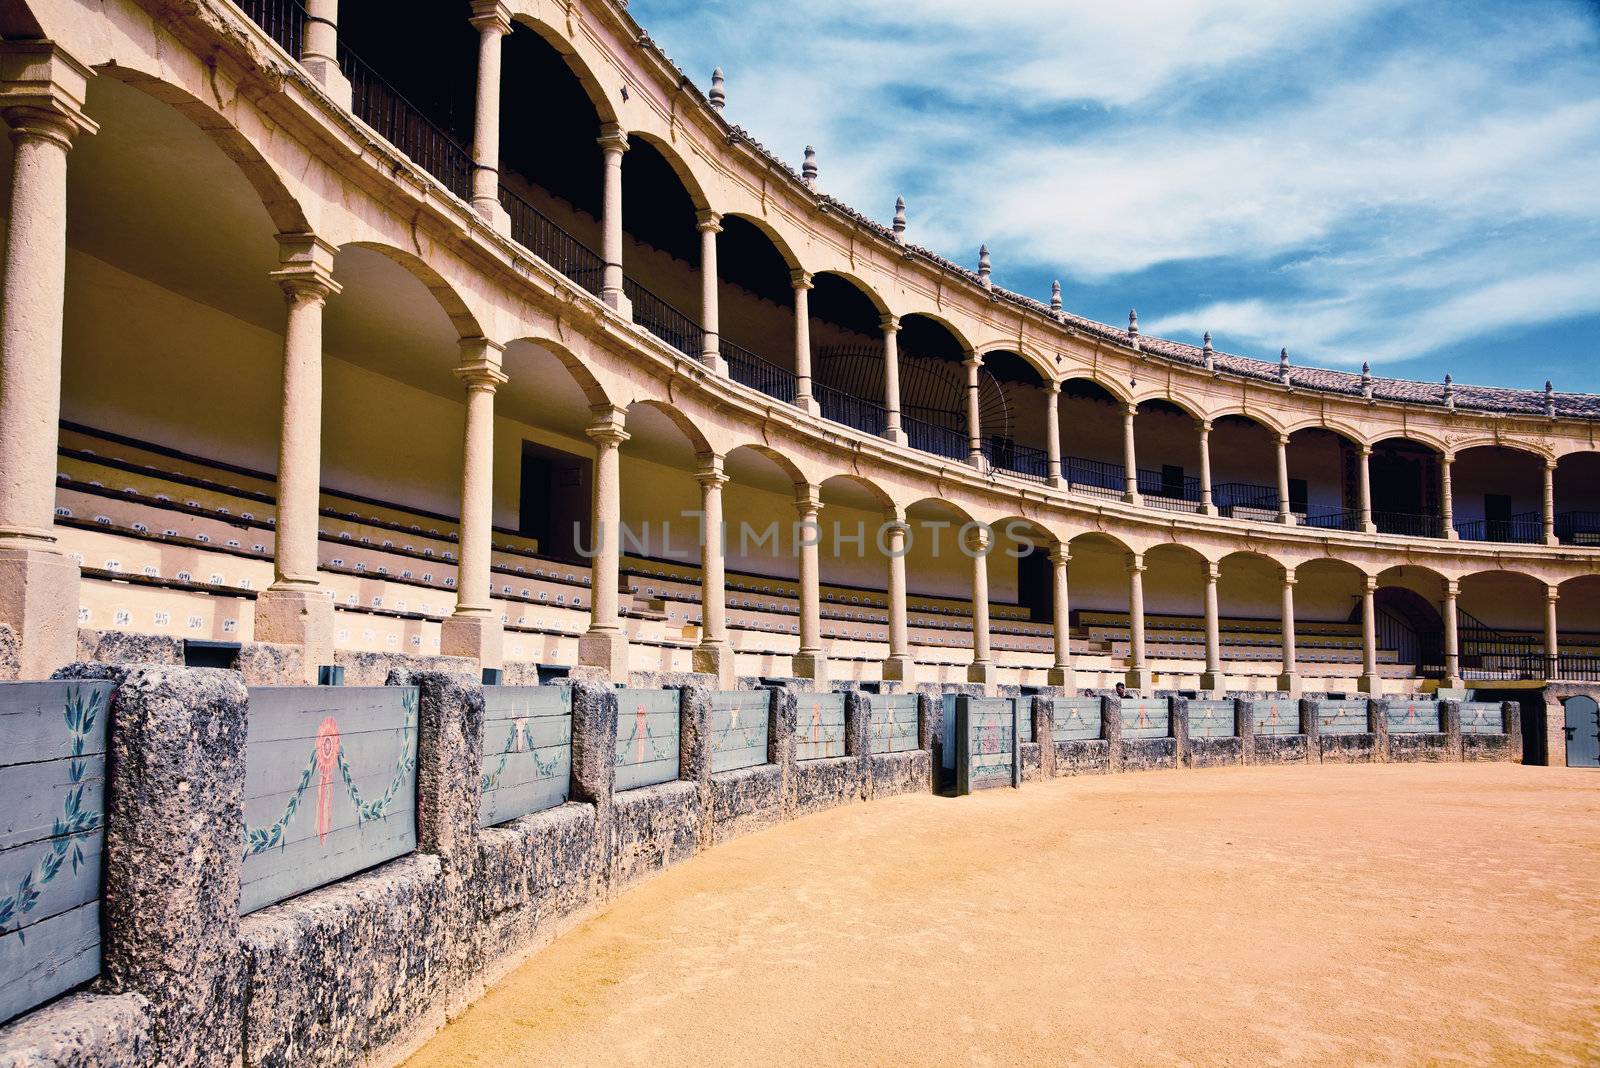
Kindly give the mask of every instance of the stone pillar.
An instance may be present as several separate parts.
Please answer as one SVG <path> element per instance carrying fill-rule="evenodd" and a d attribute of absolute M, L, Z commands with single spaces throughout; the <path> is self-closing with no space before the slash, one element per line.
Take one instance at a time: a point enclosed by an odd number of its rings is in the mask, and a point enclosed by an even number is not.
<path fill-rule="evenodd" d="M 906 444 L 907 438 L 902 426 L 898 352 L 898 333 L 900 329 L 900 320 L 898 316 L 886 315 L 879 320 L 884 339 L 885 437 L 898 444 Z"/>
<path fill-rule="evenodd" d="M 985 465 L 982 450 L 982 427 L 981 422 L 980 371 L 982 364 L 982 357 L 975 352 L 970 352 L 963 362 L 966 372 L 967 425 L 969 448 L 969 464 L 982 471 Z"/>
<path fill-rule="evenodd" d="M 1047 481 L 1050 486 L 1059 488 L 1063 483 L 1062 474 L 1059 411 L 1059 401 L 1061 386 L 1058 381 L 1050 380 L 1044 387 L 1046 398 L 1046 444 L 1047 466 L 1046 471 Z"/>
<path fill-rule="evenodd" d="M 1054 663 L 1047 675 L 1048 685 L 1072 688 L 1075 684 L 1074 665 L 1070 644 L 1069 564 L 1070 553 L 1066 544 L 1058 544 L 1050 550 L 1050 558 L 1053 568 L 1054 609 L 1053 614 Z"/>
<path fill-rule="evenodd" d="M 306 17 L 303 30 L 300 62 L 310 75 L 342 109 L 350 110 L 352 106 L 352 86 L 340 68 L 337 58 L 338 33 L 337 29 L 339 0 L 306 0 Z"/>
<path fill-rule="evenodd" d="M 717 235 L 722 231 L 720 214 L 710 209 L 697 212 L 697 227 L 701 236 L 701 313 L 703 331 L 702 360 L 706 367 L 719 374 L 726 374 L 726 364 L 720 349 L 719 275 Z"/>
<path fill-rule="evenodd" d="M 1217 510 L 1213 498 L 1210 444 L 1209 439 L 1214 424 L 1209 420 L 1198 421 L 1199 436 L 1200 470 L 1200 489 L 1201 499 L 1199 512 L 1208 515 L 1217 515 Z"/>
<path fill-rule="evenodd" d="M 0 42 L 0 107 L 13 141 L 12 181 L 5 219 L 4 274 L 0 282 L 0 532 L 0 625 L 10 629 L 17 646 L 19 679 L 41 679 L 76 658 L 79 568 L 56 548 L 54 525 L 56 454 L 59 435 L 66 258 L 68 152 L 75 136 L 93 134 L 98 127 L 82 111 L 91 71 L 48 42 Z"/>
<path fill-rule="evenodd" d="M 483 669 L 503 667 L 503 625 L 492 603 L 492 549 L 495 392 L 508 379 L 501 369 L 502 346 L 481 337 L 461 341 L 462 362 L 455 373 L 465 386 L 466 396 L 457 600 L 453 615 L 441 623 L 440 654 L 474 658 Z"/>
<path fill-rule="evenodd" d="M 818 406 L 812 394 L 812 358 L 809 316 L 809 292 L 813 287 L 812 275 L 804 270 L 796 269 L 790 272 L 794 298 L 796 406 L 811 414 L 818 414 Z"/>
<path fill-rule="evenodd" d="M 1144 602 L 1142 577 L 1147 568 L 1140 553 L 1131 553 L 1128 557 L 1130 638 L 1130 646 L 1125 683 L 1131 689 L 1142 692 L 1150 687 L 1151 674 L 1146 664 Z"/>
<path fill-rule="evenodd" d="M 1458 611 L 1459 581 L 1447 579 L 1444 583 L 1444 595 L 1442 607 L 1445 663 L 1444 687 L 1458 689 L 1464 686 L 1461 670 L 1458 629 Z"/>
<path fill-rule="evenodd" d="M 889 643 L 889 655 L 882 668 L 882 679 L 901 682 L 908 687 L 914 684 L 915 667 L 908 637 L 905 554 L 907 550 L 905 517 L 895 508 L 885 512 L 888 537 L 888 571 L 887 588 Z"/>
<path fill-rule="evenodd" d="M 1453 481 L 1452 470 L 1454 455 L 1448 452 L 1441 455 L 1440 473 L 1441 477 L 1440 496 L 1442 537 L 1451 540 L 1456 540 L 1460 537 L 1453 524 Z"/>
<path fill-rule="evenodd" d="M 1546 460 L 1543 471 L 1542 508 L 1542 532 L 1544 544 L 1553 546 L 1559 544 L 1555 529 L 1555 508 L 1554 477 L 1557 467 L 1557 460 Z"/>
<path fill-rule="evenodd" d="M 1559 588 L 1555 585 L 1548 585 L 1546 592 L 1544 639 L 1544 645 L 1547 663 L 1547 680 L 1554 680 L 1560 678 L 1559 651 L 1559 640 L 1557 614 L 1557 605 L 1559 598 Z"/>
<path fill-rule="evenodd" d="M 798 520 L 796 526 L 800 603 L 800 648 L 793 660 L 793 674 L 799 678 L 809 678 L 821 683 L 827 680 L 826 656 L 822 643 L 820 609 L 820 573 L 819 550 L 821 531 L 818 515 L 822 507 L 819 487 L 797 483 L 795 503 Z"/>
<path fill-rule="evenodd" d="M 1220 646 L 1220 629 L 1218 599 L 1218 585 L 1220 577 L 1220 564 L 1208 561 L 1204 565 L 1205 594 L 1204 598 L 1205 671 L 1200 680 L 1199 689 L 1219 692 L 1226 690 L 1226 681 L 1222 670 Z"/>
<path fill-rule="evenodd" d="M 695 476 L 702 489 L 702 633 L 700 642 L 693 651 L 693 671 L 717 675 L 719 689 L 732 689 L 735 682 L 734 657 L 727 639 L 725 603 L 725 537 L 723 517 L 723 487 L 730 480 L 724 470 L 723 458 L 713 453 L 702 453 L 697 456 L 700 465 Z"/>
<path fill-rule="evenodd" d="M 331 277 L 335 249 L 312 234 L 278 235 L 283 267 L 273 275 L 283 288 L 287 304 L 285 336 L 276 526 L 275 581 L 255 601 L 254 640 L 300 649 L 299 678 L 292 681 L 315 683 L 319 665 L 333 663 L 334 606 L 331 592 L 320 584 L 318 576 L 322 394 L 322 320 L 326 300 L 341 290 Z"/>
<path fill-rule="evenodd" d="M 601 297 L 605 303 L 631 320 L 631 303 L 624 293 L 623 248 L 623 196 L 622 173 L 623 158 L 629 146 L 626 134 L 618 123 L 603 124 L 598 142 L 602 149 L 604 162 L 603 173 L 602 255 L 603 267 Z"/>
<path fill-rule="evenodd" d="M 1300 688 L 1297 670 L 1297 658 L 1294 613 L 1294 589 L 1297 579 L 1294 569 L 1285 567 L 1282 584 L 1282 672 L 1278 680 L 1278 690 L 1296 694 Z"/>
<path fill-rule="evenodd" d="M 1137 405 L 1128 404 L 1124 406 L 1124 424 L 1123 428 L 1125 483 L 1124 501 L 1133 504 L 1142 504 L 1142 499 L 1139 492 L 1135 430 L 1135 418 L 1137 414 Z"/>
<path fill-rule="evenodd" d="M 1358 502 L 1360 529 L 1367 533 L 1375 533 L 1377 529 L 1373 518 L 1370 475 L 1370 462 L 1373 452 L 1370 446 L 1363 444 L 1360 448 L 1358 471 Z"/>
<path fill-rule="evenodd" d="M 1361 608 L 1362 620 L 1362 647 L 1363 665 L 1362 674 L 1358 683 L 1358 690 L 1376 697 L 1383 693 L 1377 665 L 1377 646 L 1375 604 L 1375 594 L 1378 587 L 1378 580 L 1372 576 L 1364 576 Z"/>
<path fill-rule="evenodd" d="M 474 132 L 472 145 L 474 165 L 472 203 L 475 210 L 501 234 L 510 235 L 510 218 L 499 199 L 499 168 L 502 38 L 512 30 L 510 14 L 502 0 L 472 0 L 470 23 L 479 33 Z"/>
<path fill-rule="evenodd" d="M 1287 451 L 1290 437 L 1286 434 L 1279 434 L 1277 438 L 1277 482 L 1279 498 L 1278 522 L 1287 525 L 1296 523 L 1291 508 Z"/>
<path fill-rule="evenodd" d="M 962 531 L 962 548 L 972 559 L 972 620 L 973 660 L 969 666 L 968 681 L 988 687 L 995 682 L 995 667 L 991 653 L 988 571 L 987 564 L 989 552 L 992 547 L 992 533 L 988 527 L 972 523 Z"/>
<path fill-rule="evenodd" d="M 594 418 L 585 433 L 596 443 L 591 516 L 591 628 L 579 639 L 579 664 L 597 675 L 618 683 L 628 680 L 628 640 L 619 623 L 620 501 L 620 446 L 630 438 L 624 428 L 625 410 L 611 405 L 597 405 L 590 408 Z"/>

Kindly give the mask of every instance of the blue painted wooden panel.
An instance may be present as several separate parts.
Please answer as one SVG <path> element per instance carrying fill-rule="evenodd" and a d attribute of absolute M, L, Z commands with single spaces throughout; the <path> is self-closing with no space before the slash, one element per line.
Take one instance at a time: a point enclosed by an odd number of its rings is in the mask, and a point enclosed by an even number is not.
<path fill-rule="evenodd" d="M 1439 733 L 1442 729 L 1439 705 L 1433 701 L 1401 702 L 1391 699 L 1388 704 L 1388 729 L 1391 734 Z"/>
<path fill-rule="evenodd" d="M 1170 737 L 1170 702 L 1164 698 L 1153 698 L 1131 699 L 1124 698 L 1121 702 L 1122 718 L 1122 738 L 1127 739 L 1146 739 Z"/>
<path fill-rule="evenodd" d="M 1332 735 L 1364 734 L 1368 732 L 1368 702 L 1364 699 L 1348 699 L 1350 700 L 1324 701 L 1318 703 L 1318 728 L 1321 733 Z"/>
<path fill-rule="evenodd" d="M 104 836 L 104 779 L 108 709 L 113 686 L 111 682 L 59 681 L 0 684 L 0 1023 L 97 976 L 100 970 L 100 914 L 101 858 Z"/>
<path fill-rule="evenodd" d="M 1190 738 L 1225 738 L 1234 737 L 1236 733 L 1235 702 L 1231 700 L 1189 700 L 1188 705 L 1188 730 Z"/>
<path fill-rule="evenodd" d="M 248 704 L 241 912 L 248 913 L 414 851 L 416 844 L 415 813 L 418 691 L 415 687 L 252 687 Z"/>
<path fill-rule="evenodd" d="M 1016 725 L 1020 740 L 1025 743 L 1031 743 L 1036 741 L 1032 713 L 1032 697 L 1027 697 L 1010 698 L 1016 714 Z"/>
<path fill-rule="evenodd" d="M 961 740 L 965 783 L 957 784 L 967 791 L 1014 784 L 1016 713 L 1014 702 L 1010 699 L 968 698 L 964 701 L 966 712 Z"/>
<path fill-rule="evenodd" d="M 1503 716 L 1501 705 L 1495 702 L 1462 702 L 1460 706 L 1461 729 L 1463 734 L 1485 734 L 1496 735 L 1505 733 Z"/>
<path fill-rule="evenodd" d="M 805 760 L 846 756 L 844 698 L 840 693 L 814 694 L 798 694 L 798 708 L 795 750 L 797 760 Z"/>
<path fill-rule="evenodd" d="M 1273 699 L 1254 702 L 1254 730 L 1257 735 L 1280 736 L 1289 736 L 1301 734 L 1301 728 L 1298 701 L 1291 699 Z"/>
<path fill-rule="evenodd" d="M 871 749 L 874 754 L 910 751 L 918 749 L 918 722 L 917 697 L 913 694 L 873 695 L 871 699 Z"/>
<path fill-rule="evenodd" d="M 1053 737 L 1055 741 L 1095 740 L 1102 737 L 1103 731 L 1101 699 L 1097 697 L 1079 697 L 1075 698 L 1055 698 L 1052 703 L 1053 717 Z"/>
<path fill-rule="evenodd" d="M 618 728 L 614 761 L 615 769 L 614 790 L 618 792 L 675 780 L 680 776 L 680 695 L 678 691 L 622 689 L 618 691 Z"/>
<path fill-rule="evenodd" d="M 482 798 L 479 813 L 480 826 L 491 826 L 565 803 L 568 797 L 571 774 L 571 692 L 569 686 L 552 685 L 520 687 L 494 686 L 484 687 Z"/>
<path fill-rule="evenodd" d="M 711 766 L 714 773 L 762 765 L 768 762 L 769 717 L 771 694 L 765 690 L 715 692 L 711 696 Z"/>
<path fill-rule="evenodd" d="M 956 767 L 957 741 L 957 707 L 959 695 L 952 693 L 944 693 L 941 699 L 942 735 L 941 764 L 944 769 L 954 771 Z"/>

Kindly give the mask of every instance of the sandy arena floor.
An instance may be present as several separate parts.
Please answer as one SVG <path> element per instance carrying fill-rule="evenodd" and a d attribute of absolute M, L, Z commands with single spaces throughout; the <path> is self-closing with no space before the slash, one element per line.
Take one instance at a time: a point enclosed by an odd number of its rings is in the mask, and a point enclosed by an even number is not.
<path fill-rule="evenodd" d="M 412 1067 L 563 1065 L 949 1064 L 1600 1063 L 1600 772 L 1485 765 L 1238 768 L 1069 779 L 960 799 L 912 796 L 827 812 L 733 842 L 642 885 L 532 959 L 412 1058 Z"/>

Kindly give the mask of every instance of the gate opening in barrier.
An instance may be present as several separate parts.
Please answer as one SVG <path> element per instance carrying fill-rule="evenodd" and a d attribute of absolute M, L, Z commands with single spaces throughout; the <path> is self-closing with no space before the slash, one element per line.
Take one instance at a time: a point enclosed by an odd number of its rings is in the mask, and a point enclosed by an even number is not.
<path fill-rule="evenodd" d="M 1022 734 L 1020 727 L 1018 706 L 1026 703 L 1009 699 L 960 696 L 955 703 L 955 765 L 957 794 L 966 794 L 979 789 L 1020 785 L 1021 766 L 1020 749 Z"/>

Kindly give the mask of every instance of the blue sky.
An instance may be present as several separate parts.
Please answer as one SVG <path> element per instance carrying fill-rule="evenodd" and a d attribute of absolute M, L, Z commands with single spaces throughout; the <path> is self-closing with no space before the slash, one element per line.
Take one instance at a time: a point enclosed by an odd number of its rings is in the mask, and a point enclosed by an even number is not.
<path fill-rule="evenodd" d="M 703 89 L 715 65 L 728 76 L 727 116 L 796 167 L 808 142 L 818 148 L 822 188 L 885 223 L 904 194 L 914 241 L 974 267 L 980 242 L 991 246 L 997 283 L 1047 300 L 1051 278 L 1061 278 L 1068 309 L 1117 324 L 1136 306 L 1145 331 L 1194 342 L 1209 329 L 1222 349 L 1270 359 L 1285 345 L 1295 361 L 1356 369 L 1368 358 L 1377 374 L 1537 388 L 1550 377 L 1560 390 L 1600 391 L 1600 3 L 1556 0 L 1418 2 L 1271 0 L 1003 0 L 632 0 L 631 13 Z"/>

